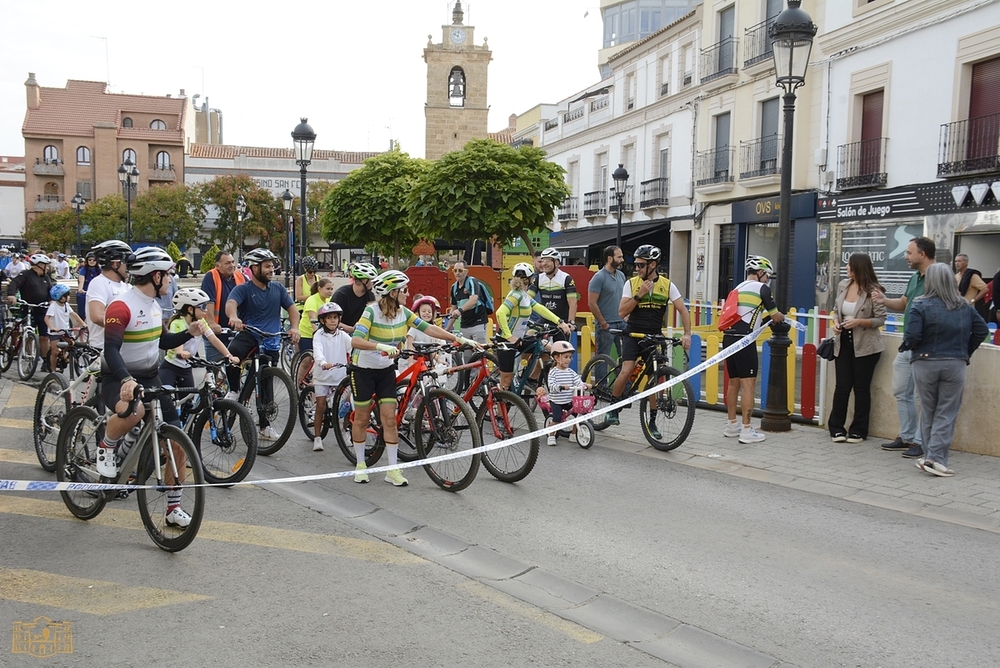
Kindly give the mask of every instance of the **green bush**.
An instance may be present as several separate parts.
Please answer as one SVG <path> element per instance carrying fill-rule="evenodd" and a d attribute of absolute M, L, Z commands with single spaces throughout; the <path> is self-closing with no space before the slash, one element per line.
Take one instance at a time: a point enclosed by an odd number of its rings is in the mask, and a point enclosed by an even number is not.
<path fill-rule="evenodd" d="M 181 252 L 176 243 L 172 241 L 166 246 L 165 250 L 170 256 L 175 263 L 178 261 L 181 256 Z"/>
<path fill-rule="evenodd" d="M 216 255 L 219 253 L 220 249 L 218 246 L 213 244 L 213 246 L 204 254 L 202 258 L 200 270 L 202 274 L 206 273 L 214 268 Z"/>

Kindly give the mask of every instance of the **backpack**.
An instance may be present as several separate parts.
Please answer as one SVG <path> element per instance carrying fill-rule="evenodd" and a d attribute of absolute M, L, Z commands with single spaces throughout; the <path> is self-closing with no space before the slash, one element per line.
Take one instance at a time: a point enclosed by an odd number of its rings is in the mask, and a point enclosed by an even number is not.
<path fill-rule="evenodd" d="M 465 290 L 470 296 L 474 294 L 478 295 L 478 300 L 476 310 L 483 308 L 489 313 L 493 313 L 494 309 L 494 305 L 492 297 L 481 281 L 470 276 L 466 277 Z M 452 285 L 451 292 L 452 297 L 457 303 L 457 296 L 458 288 L 457 283 Z M 469 283 L 473 283 L 471 290 Z"/>
<path fill-rule="evenodd" d="M 736 324 L 741 319 L 738 312 L 739 300 L 739 293 L 737 288 L 733 288 L 727 297 L 725 301 L 717 323 L 718 330 L 723 331 L 727 330 Z"/>

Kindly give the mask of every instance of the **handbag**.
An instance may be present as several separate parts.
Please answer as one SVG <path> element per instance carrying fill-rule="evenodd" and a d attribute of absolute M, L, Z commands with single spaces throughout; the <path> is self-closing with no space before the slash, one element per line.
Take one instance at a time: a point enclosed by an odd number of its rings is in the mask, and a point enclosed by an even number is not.
<path fill-rule="evenodd" d="M 834 340 L 832 336 L 823 340 L 818 346 L 816 350 L 818 357 L 830 361 L 835 360 L 834 345 Z"/>

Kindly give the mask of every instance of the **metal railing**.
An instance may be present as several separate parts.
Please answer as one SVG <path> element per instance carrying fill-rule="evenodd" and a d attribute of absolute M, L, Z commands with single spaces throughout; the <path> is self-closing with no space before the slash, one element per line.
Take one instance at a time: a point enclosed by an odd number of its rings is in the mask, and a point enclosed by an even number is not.
<path fill-rule="evenodd" d="M 632 110 L 635 106 L 635 98 L 630 96 L 627 100 L 627 110 Z"/>
<path fill-rule="evenodd" d="M 548 131 L 558 127 L 559 123 L 558 117 L 550 120 L 545 121 L 544 126 L 543 125 L 545 131 Z"/>
<path fill-rule="evenodd" d="M 738 41 L 736 37 L 729 37 L 706 49 L 702 50 L 701 57 L 701 83 L 705 83 L 729 74 L 734 74 L 738 71 L 737 66 L 737 51 Z"/>
<path fill-rule="evenodd" d="M 838 146 L 838 176 L 835 187 L 838 191 L 860 188 L 884 187 L 887 183 L 887 173 L 885 169 L 885 157 L 888 138 L 882 137 Z"/>
<path fill-rule="evenodd" d="M 574 109 L 567 112 L 563 115 L 563 123 L 567 123 L 574 120 L 584 117 L 584 110 L 583 106 L 578 108 Z"/>
<path fill-rule="evenodd" d="M 780 163 L 779 159 L 781 144 L 781 135 L 774 134 L 756 139 L 740 142 L 740 179 L 747 179 L 770 175 L 780 174 Z"/>
<path fill-rule="evenodd" d="M 771 60 L 773 56 L 772 43 L 767 32 L 777 17 L 773 17 L 745 30 L 744 43 L 744 67 L 746 68 L 766 60 Z"/>
<path fill-rule="evenodd" d="M 660 86 L 660 97 L 669 96 L 669 82 L 663 82 Z"/>
<path fill-rule="evenodd" d="M 989 115 L 941 125 L 937 174 L 939 178 L 1000 171 L 1000 114 Z"/>
<path fill-rule="evenodd" d="M 557 219 L 560 221 L 571 220 L 575 220 L 579 219 L 578 197 L 568 197 L 564 199 L 562 206 L 558 209 Z"/>
<path fill-rule="evenodd" d="M 597 111 L 601 109 L 607 108 L 609 105 L 609 96 L 605 96 L 600 98 L 593 100 L 590 107 L 591 112 Z"/>
<path fill-rule="evenodd" d="M 586 217 L 606 215 L 608 210 L 607 203 L 607 192 L 602 190 L 583 194 L 584 202 L 584 216 Z"/>
<path fill-rule="evenodd" d="M 640 208 L 649 208 L 668 205 L 668 183 L 669 179 L 666 177 L 663 177 L 640 182 Z"/>
<path fill-rule="evenodd" d="M 634 211 L 634 194 L 632 185 L 626 185 L 621 208 L 623 212 L 629 212 Z M 617 190 L 611 189 L 608 193 L 608 200 L 610 203 L 609 212 L 618 213 L 618 207 Z"/>
<path fill-rule="evenodd" d="M 735 149 L 729 145 L 711 150 L 698 153 L 695 166 L 695 174 L 696 186 L 700 186 L 723 183 L 733 183 L 733 160 Z"/>
<path fill-rule="evenodd" d="M 685 72 L 683 76 L 682 85 L 683 87 L 687 87 L 692 84 L 693 76 L 693 72 L 689 70 L 689 71 Z"/>
<path fill-rule="evenodd" d="M 41 194 L 37 196 L 37 202 L 46 202 L 51 203 L 56 202 L 60 202 L 64 199 L 59 195 L 47 194 Z"/>

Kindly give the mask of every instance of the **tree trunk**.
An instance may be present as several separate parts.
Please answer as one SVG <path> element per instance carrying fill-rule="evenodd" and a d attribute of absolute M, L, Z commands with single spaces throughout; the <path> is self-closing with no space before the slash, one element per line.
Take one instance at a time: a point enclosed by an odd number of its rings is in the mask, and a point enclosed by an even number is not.
<path fill-rule="evenodd" d="M 529 255 L 534 256 L 535 250 L 530 234 L 526 233 L 522 233 L 521 238 L 525 243 L 528 250 Z"/>

